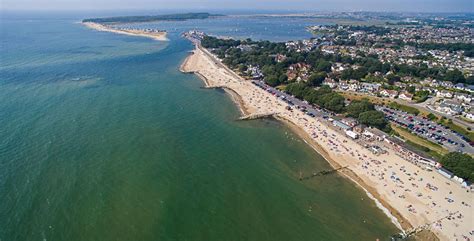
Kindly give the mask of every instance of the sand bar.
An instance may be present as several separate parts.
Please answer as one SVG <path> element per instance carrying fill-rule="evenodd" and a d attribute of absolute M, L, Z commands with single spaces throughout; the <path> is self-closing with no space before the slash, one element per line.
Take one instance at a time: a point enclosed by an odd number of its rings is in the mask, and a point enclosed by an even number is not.
<path fill-rule="evenodd" d="M 158 41 L 168 41 L 167 34 L 166 32 L 148 32 L 143 30 L 133 29 L 117 29 L 110 26 L 96 23 L 89 22 L 85 22 L 84 25 L 92 29 L 94 29 L 98 31 L 110 32 L 119 34 L 123 34 L 127 35 L 151 38 Z"/>

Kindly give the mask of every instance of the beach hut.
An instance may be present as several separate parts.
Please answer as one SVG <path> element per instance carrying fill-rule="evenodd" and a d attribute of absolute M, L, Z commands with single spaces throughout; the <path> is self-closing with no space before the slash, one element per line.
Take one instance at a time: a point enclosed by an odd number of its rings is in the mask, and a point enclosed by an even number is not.
<path fill-rule="evenodd" d="M 451 179 L 454 175 L 453 173 L 444 168 L 440 168 L 439 170 L 438 168 L 438 173 L 439 173 L 445 177 L 449 179 Z"/>
<path fill-rule="evenodd" d="M 333 125 L 340 128 L 345 131 L 353 129 L 351 127 L 347 125 L 340 121 L 336 120 L 334 120 L 333 123 Z"/>

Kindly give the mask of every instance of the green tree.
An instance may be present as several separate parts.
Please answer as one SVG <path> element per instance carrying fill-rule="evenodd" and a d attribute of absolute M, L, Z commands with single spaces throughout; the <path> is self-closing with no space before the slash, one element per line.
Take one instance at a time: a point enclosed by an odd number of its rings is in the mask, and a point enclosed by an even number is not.
<path fill-rule="evenodd" d="M 353 74 L 353 72 L 352 68 L 346 68 L 348 69 L 344 69 L 342 72 L 340 77 L 342 78 L 340 79 L 347 80 L 351 79 L 351 78 Z"/>
<path fill-rule="evenodd" d="M 321 103 L 323 104 L 319 106 L 323 106 L 327 109 L 338 113 L 342 112 L 344 108 L 344 104 L 345 98 L 339 94 L 334 92 L 332 92 L 330 93 L 325 95 L 324 94 L 320 100 Z"/>
<path fill-rule="evenodd" d="M 327 73 L 331 71 L 331 66 L 333 65 L 329 62 L 321 59 L 316 62 L 315 71 L 320 72 L 325 72 Z"/>
<path fill-rule="evenodd" d="M 462 72 L 457 69 L 454 69 L 456 70 L 452 70 L 445 73 L 444 80 L 453 82 L 454 83 L 464 83 L 467 81 L 462 73 Z"/>
<path fill-rule="evenodd" d="M 265 78 L 265 82 L 269 85 L 273 87 L 278 86 L 280 83 L 279 78 L 278 76 L 273 74 L 274 75 L 269 75 Z"/>
<path fill-rule="evenodd" d="M 373 111 L 368 111 L 364 112 L 359 115 L 358 120 L 360 124 L 365 124 L 365 125 L 374 127 L 384 130 L 387 126 L 387 121 L 385 120 L 385 116 L 383 112 L 372 110 Z"/>
<path fill-rule="evenodd" d="M 439 118 L 435 117 L 437 116 L 432 113 L 429 113 L 427 116 L 428 119 L 432 121 L 434 121 L 438 119 Z"/>
<path fill-rule="evenodd" d="M 312 86 L 320 86 L 326 77 L 326 73 L 324 72 L 319 72 L 317 73 L 313 73 L 308 79 L 308 84 Z"/>
<path fill-rule="evenodd" d="M 288 81 L 288 78 L 286 74 L 281 74 L 279 77 L 279 81 L 280 83 L 284 83 Z"/>
<path fill-rule="evenodd" d="M 247 71 L 247 66 L 245 65 L 241 65 L 243 64 L 239 65 L 238 70 L 239 68 L 239 72 L 243 73 L 243 72 Z"/>
<path fill-rule="evenodd" d="M 387 79 L 387 83 L 390 85 L 394 85 L 395 82 L 399 82 L 400 81 L 400 77 L 396 75 L 392 74 L 391 74 L 386 77 Z"/>
<path fill-rule="evenodd" d="M 371 111 L 375 110 L 374 105 L 367 100 L 368 99 L 364 99 L 359 101 L 356 100 L 351 102 L 346 108 L 347 116 L 355 118 L 358 118 L 360 114 L 364 112 Z"/>
<path fill-rule="evenodd" d="M 474 75 L 472 75 L 466 78 L 466 84 L 470 85 L 474 85 Z"/>
<path fill-rule="evenodd" d="M 440 163 L 447 169 L 453 172 L 455 175 L 471 181 L 473 181 L 474 179 L 474 159 L 470 156 L 467 154 L 465 154 L 457 152 L 452 152 L 447 154 L 441 159 Z"/>

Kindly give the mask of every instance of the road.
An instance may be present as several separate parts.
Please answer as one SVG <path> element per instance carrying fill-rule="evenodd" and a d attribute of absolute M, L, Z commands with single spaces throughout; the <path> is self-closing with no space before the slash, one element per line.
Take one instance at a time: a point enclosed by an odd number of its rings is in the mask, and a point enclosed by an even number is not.
<path fill-rule="evenodd" d="M 264 83 L 264 81 L 253 80 L 252 83 L 258 87 L 265 90 L 286 102 L 290 108 L 295 108 L 301 110 L 307 114 L 308 116 L 315 117 L 325 118 L 326 117 L 334 115 L 327 111 L 321 109 L 308 103 L 307 101 L 303 101 L 277 89 L 270 86 Z"/>

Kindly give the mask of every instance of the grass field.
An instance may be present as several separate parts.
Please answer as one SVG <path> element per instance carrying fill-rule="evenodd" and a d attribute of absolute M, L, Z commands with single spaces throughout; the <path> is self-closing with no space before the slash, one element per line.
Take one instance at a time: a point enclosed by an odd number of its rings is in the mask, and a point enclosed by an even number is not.
<path fill-rule="evenodd" d="M 379 105 L 386 105 L 390 103 L 390 101 L 386 99 L 379 97 L 375 96 L 371 96 L 363 94 L 354 93 L 346 92 L 340 91 L 342 92 L 337 92 L 340 93 L 342 95 L 347 99 L 352 100 L 350 101 L 355 100 L 368 99 L 371 103 Z"/>

